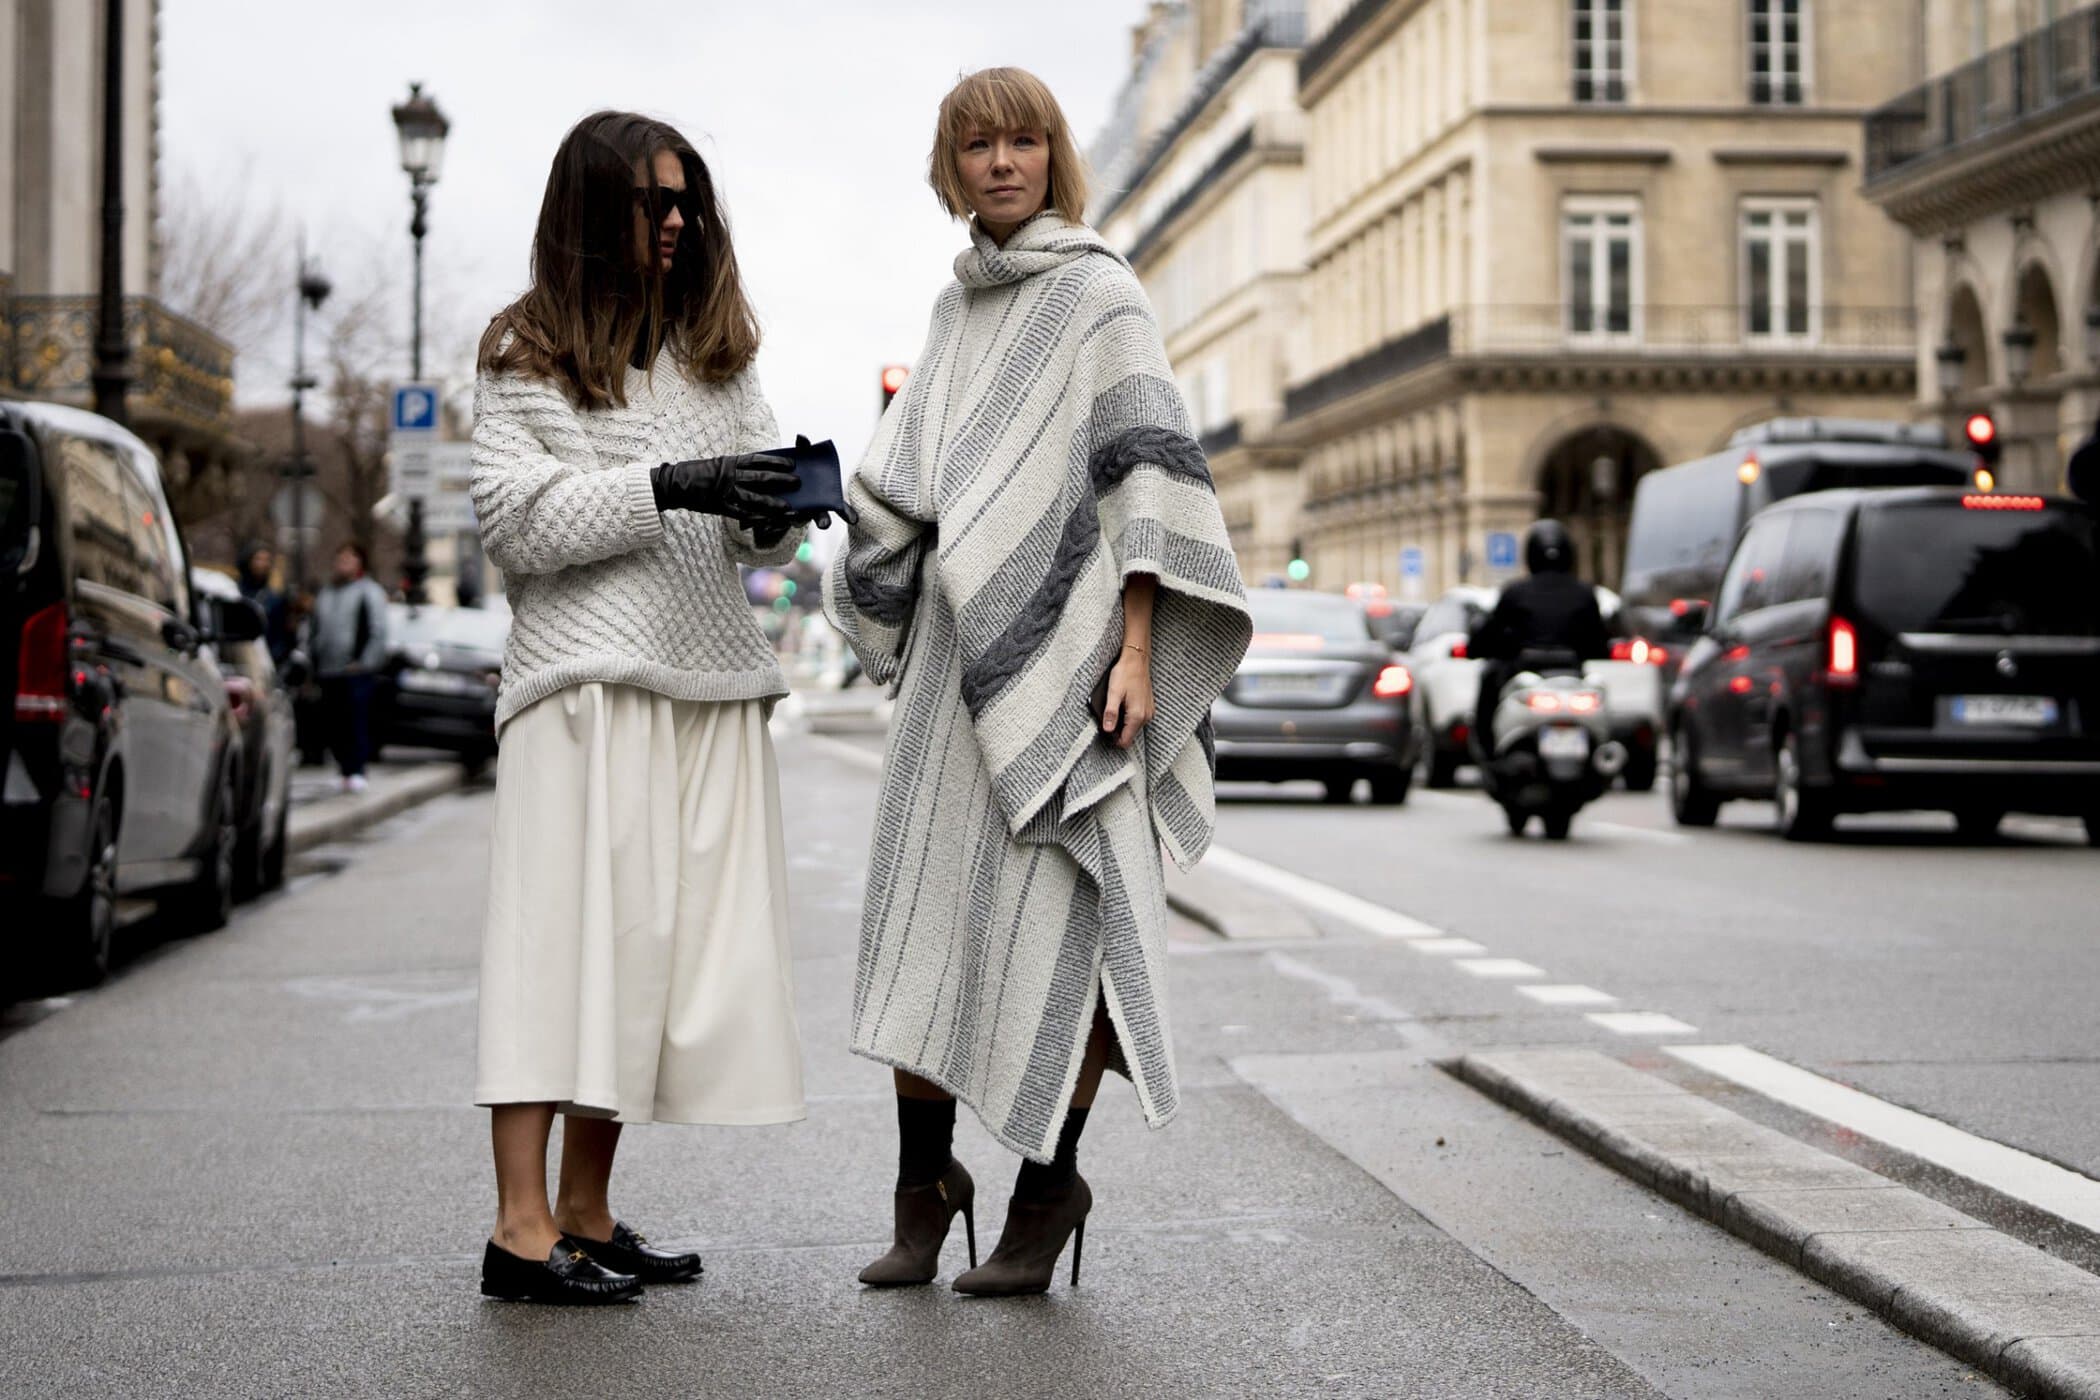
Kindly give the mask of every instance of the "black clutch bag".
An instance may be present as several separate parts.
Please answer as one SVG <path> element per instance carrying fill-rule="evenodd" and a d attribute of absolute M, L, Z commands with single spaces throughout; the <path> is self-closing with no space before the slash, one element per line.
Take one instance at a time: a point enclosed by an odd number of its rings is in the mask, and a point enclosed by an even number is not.
<path fill-rule="evenodd" d="M 842 514 L 846 505 L 840 460 L 834 442 L 827 440 L 813 444 L 799 438 L 795 446 L 767 450 L 768 454 L 792 459 L 792 469 L 800 479 L 800 486 L 783 498 L 791 513 L 801 519 L 823 512 Z"/>

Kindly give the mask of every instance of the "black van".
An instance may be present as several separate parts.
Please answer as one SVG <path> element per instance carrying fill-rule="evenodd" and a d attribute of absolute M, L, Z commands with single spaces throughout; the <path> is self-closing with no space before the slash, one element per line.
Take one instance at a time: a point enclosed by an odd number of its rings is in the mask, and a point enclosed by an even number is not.
<path fill-rule="evenodd" d="M 1672 667 L 1696 633 L 1684 620 L 1693 605 L 1711 603 L 1733 546 L 1745 524 L 1766 506 L 1808 492 L 1857 486 L 1971 485 L 1978 465 L 1972 452 L 1950 450 L 1938 425 L 1823 418 L 1787 418 L 1757 424 L 1736 432 L 1721 452 L 1642 476 L 1635 491 L 1620 593 L 1630 634 L 1664 647 Z"/>
<path fill-rule="evenodd" d="M 0 543 L 0 664 L 12 703 L 0 720 L 0 752 L 6 764 L 0 814 L 0 977 L 75 985 L 98 980 L 108 968 L 118 897 L 153 893 L 188 928 L 217 928 L 229 917 L 234 883 L 236 733 L 222 676 L 206 644 L 221 626 L 229 639 L 258 626 L 252 609 L 196 611 L 192 601 L 185 547 L 162 489 L 159 461 L 136 437 L 102 417 L 52 404 L 0 402 L 0 468 L 7 535 Z"/>
<path fill-rule="evenodd" d="M 1826 491 L 1777 505 L 1753 520 L 1727 566 L 1712 611 L 1671 692 L 1668 717 L 1677 749 L 1672 804 L 1683 825 L 1710 826 L 1723 799 L 1776 798 L 1781 832 L 1794 840 L 1819 837 L 1838 813 L 1920 808 L 1952 811 L 1966 836 L 1985 837 L 2009 810 L 2080 816 L 2093 843 L 2100 844 L 2100 520 L 2087 505 L 2050 497 L 1915 488 Z"/>

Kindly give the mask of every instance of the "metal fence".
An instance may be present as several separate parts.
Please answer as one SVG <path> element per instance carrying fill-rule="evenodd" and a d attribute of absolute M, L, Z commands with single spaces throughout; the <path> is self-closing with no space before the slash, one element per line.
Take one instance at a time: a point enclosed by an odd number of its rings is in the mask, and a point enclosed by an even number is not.
<path fill-rule="evenodd" d="M 1971 62 L 1906 93 L 1871 113 L 1866 122 L 1866 176 L 1869 181 L 2100 91 L 2100 4 L 2073 12 Z"/>

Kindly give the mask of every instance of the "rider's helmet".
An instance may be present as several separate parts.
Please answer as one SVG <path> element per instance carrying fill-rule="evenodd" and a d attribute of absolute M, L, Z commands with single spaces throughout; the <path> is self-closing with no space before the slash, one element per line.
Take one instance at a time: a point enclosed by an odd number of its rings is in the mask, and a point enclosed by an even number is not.
<path fill-rule="evenodd" d="M 1575 549 L 1568 531 L 1557 520 L 1545 519 L 1533 524 L 1526 537 L 1525 556 L 1528 569 L 1533 574 L 1553 572 L 1564 573 L 1572 572 L 1575 564 Z"/>

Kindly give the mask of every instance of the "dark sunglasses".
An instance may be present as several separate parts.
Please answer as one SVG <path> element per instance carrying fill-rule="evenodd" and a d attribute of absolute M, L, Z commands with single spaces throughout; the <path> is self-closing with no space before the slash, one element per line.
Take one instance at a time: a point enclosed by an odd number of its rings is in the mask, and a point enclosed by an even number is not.
<path fill-rule="evenodd" d="M 695 189 L 674 190 L 664 187 L 635 186 L 633 190 L 635 205 L 646 212 L 651 226 L 659 226 L 668 218 L 669 210 L 675 206 L 689 226 L 702 223 L 702 202 L 700 194 Z"/>

